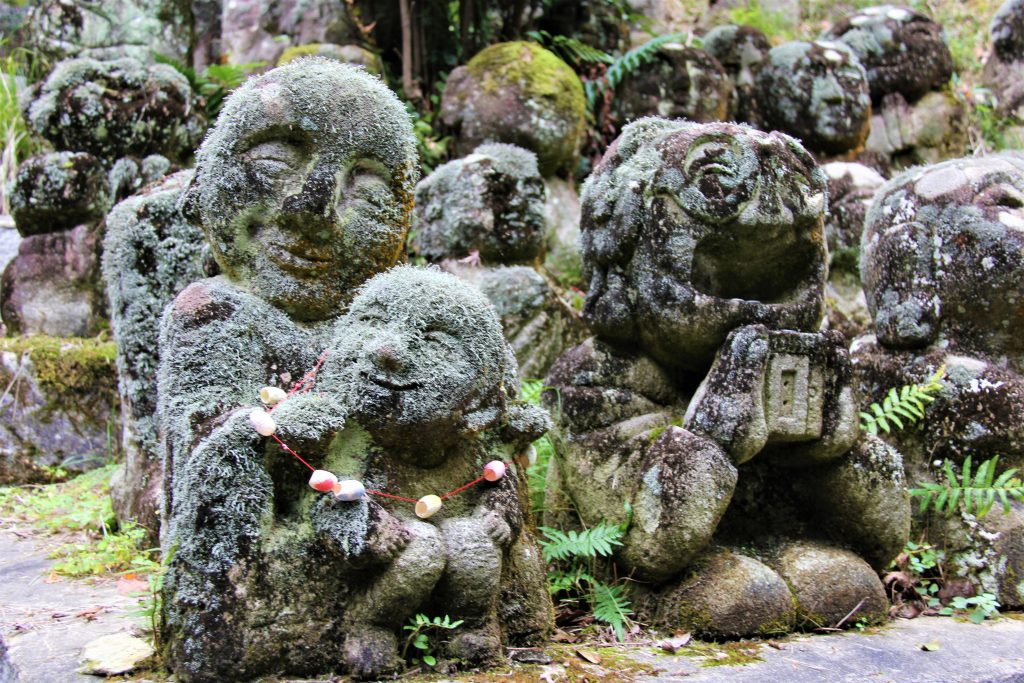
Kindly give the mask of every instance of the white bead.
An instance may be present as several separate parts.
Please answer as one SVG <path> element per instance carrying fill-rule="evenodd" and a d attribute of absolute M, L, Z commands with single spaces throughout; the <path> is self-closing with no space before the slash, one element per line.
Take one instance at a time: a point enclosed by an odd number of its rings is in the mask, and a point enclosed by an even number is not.
<path fill-rule="evenodd" d="M 252 410 L 249 416 L 250 423 L 257 432 L 262 436 L 272 436 L 276 431 L 276 424 L 270 414 L 260 407 Z"/>
<path fill-rule="evenodd" d="M 284 400 L 287 396 L 286 392 L 282 389 L 278 387 L 267 386 L 260 389 L 259 394 L 260 399 L 265 405 L 272 406 L 277 404 Z"/>
<path fill-rule="evenodd" d="M 333 488 L 334 494 L 337 500 L 348 502 L 358 501 L 366 495 L 365 487 L 359 480 L 341 480 L 336 483 Z"/>

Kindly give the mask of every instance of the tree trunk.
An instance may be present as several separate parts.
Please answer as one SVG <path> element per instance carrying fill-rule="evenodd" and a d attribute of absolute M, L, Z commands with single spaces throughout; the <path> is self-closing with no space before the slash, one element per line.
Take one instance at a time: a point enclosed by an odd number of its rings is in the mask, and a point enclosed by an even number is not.
<path fill-rule="evenodd" d="M 407 99 L 418 102 L 422 97 L 419 85 L 414 76 L 414 58 L 412 15 L 410 7 L 410 0 L 400 0 L 400 12 L 402 43 L 402 85 Z"/>

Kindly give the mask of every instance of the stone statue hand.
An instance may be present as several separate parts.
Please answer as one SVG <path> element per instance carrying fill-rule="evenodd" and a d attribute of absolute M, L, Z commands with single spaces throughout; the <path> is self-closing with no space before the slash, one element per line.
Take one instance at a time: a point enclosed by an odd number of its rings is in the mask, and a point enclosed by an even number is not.
<path fill-rule="evenodd" d="M 490 508 L 478 508 L 474 516 L 480 521 L 483 531 L 500 547 L 507 546 L 511 541 L 513 536 L 511 527 L 498 511 Z"/>
<path fill-rule="evenodd" d="M 389 513 L 373 500 L 364 499 L 356 502 L 339 502 L 328 496 L 322 496 L 313 506 L 310 512 L 311 523 L 317 535 L 332 553 L 357 566 L 361 565 L 387 563 L 394 559 L 409 542 L 409 533 L 401 521 Z"/>

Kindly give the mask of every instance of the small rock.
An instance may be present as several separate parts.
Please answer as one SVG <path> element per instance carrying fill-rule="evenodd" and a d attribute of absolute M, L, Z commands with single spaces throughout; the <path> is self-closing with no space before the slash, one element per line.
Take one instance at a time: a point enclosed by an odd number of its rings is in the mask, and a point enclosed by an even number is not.
<path fill-rule="evenodd" d="M 134 670 L 155 654 L 154 648 L 144 640 L 126 633 L 119 633 L 101 637 L 92 641 L 83 648 L 81 673 L 111 676 L 120 675 Z"/>

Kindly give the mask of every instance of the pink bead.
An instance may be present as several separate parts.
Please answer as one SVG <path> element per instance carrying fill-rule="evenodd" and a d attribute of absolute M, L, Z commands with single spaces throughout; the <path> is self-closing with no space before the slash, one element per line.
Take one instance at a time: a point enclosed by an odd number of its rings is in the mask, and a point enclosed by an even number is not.
<path fill-rule="evenodd" d="M 506 469 L 506 465 L 500 461 L 491 461 L 485 465 L 483 475 L 485 480 L 489 482 L 495 482 L 501 479 L 505 475 Z"/>
<path fill-rule="evenodd" d="M 308 484 L 314 489 L 321 492 L 328 492 L 332 491 L 338 480 L 334 474 L 325 470 L 315 470 L 312 474 Z"/>

